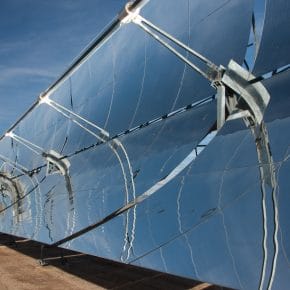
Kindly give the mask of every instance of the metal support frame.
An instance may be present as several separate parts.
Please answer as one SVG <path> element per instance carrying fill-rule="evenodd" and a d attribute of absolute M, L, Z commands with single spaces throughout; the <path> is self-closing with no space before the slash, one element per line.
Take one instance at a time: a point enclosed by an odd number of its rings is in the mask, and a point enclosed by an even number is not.
<path fill-rule="evenodd" d="M 195 71 L 206 79 L 211 82 L 212 86 L 217 90 L 218 107 L 217 108 L 217 129 L 219 130 L 225 122 L 226 97 L 236 98 L 237 107 L 228 107 L 230 114 L 234 112 L 236 118 L 239 116 L 244 116 L 250 114 L 251 125 L 261 124 L 265 110 L 270 100 L 270 96 L 266 89 L 261 82 L 251 83 L 251 80 L 255 79 L 255 76 L 251 74 L 234 61 L 230 61 L 226 69 L 222 66 L 218 66 L 198 52 L 183 43 L 165 31 L 155 25 L 140 15 L 138 10 L 130 11 L 130 3 L 125 6 L 125 11 L 128 15 L 126 22 L 127 23 L 131 22 L 135 24 L 184 62 Z M 203 70 L 189 60 L 164 39 L 166 39 L 183 49 L 188 53 L 195 57 L 205 65 L 207 69 Z M 247 113 L 238 115 L 235 113 L 247 110 Z"/>
<path fill-rule="evenodd" d="M 69 170 L 70 164 L 69 160 L 65 158 L 54 150 L 49 150 L 48 153 L 43 153 L 43 156 L 46 158 L 47 162 L 47 170 L 46 175 L 49 175 L 59 173 L 64 176 L 68 175 L 69 174 Z"/>
<path fill-rule="evenodd" d="M 70 204 L 73 204 L 73 190 L 70 177 L 69 172 L 70 163 L 68 159 L 56 152 L 57 151 L 51 150 L 45 153 L 45 150 L 39 146 L 24 138 L 19 136 L 12 132 L 8 132 L 5 136 L 9 137 L 18 142 L 30 150 L 34 153 L 46 159 L 47 165 L 46 176 L 57 173 L 64 176 L 65 183 L 68 194 Z"/>
<path fill-rule="evenodd" d="M 47 163 L 47 175 L 49 175 L 55 173 L 59 173 L 64 176 L 68 175 L 69 171 L 70 164 L 69 160 L 60 154 L 53 150 L 51 150 L 47 152 L 41 147 L 24 138 L 19 136 L 12 132 L 7 132 L 6 136 L 11 138 L 17 142 L 21 144 L 30 150 L 34 153 L 40 156 L 44 157 Z M 52 169 L 51 171 L 49 170 Z"/>
<path fill-rule="evenodd" d="M 118 160 L 122 171 L 125 187 L 126 197 L 128 200 L 130 191 L 131 191 L 131 195 L 134 199 L 136 197 L 132 166 L 127 152 L 125 148 L 121 142 L 117 139 L 110 139 L 110 135 L 109 132 L 90 121 L 54 101 L 49 98 L 49 95 L 40 95 L 40 104 L 45 104 L 49 106 L 71 121 L 91 135 L 95 137 L 99 141 L 102 143 L 106 143 L 112 151 Z"/>
<path fill-rule="evenodd" d="M 132 184 L 133 192 L 133 196 L 135 193 L 135 188 L 133 178 L 133 173 L 130 161 L 127 153 L 122 143 L 117 139 L 110 139 L 110 135 L 109 132 L 90 121 L 61 105 L 54 101 L 50 99 L 48 95 L 42 96 L 41 94 L 40 99 L 40 104 L 46 104 L 58 112 L 66 118 L 70 120 L 78 126 L 94 137 L 102 143 L 108 143 L 108 145 L 116 156 L 122 168 L 123 173 L 126 186 L 128 192 L 128 185 L 127 187 L 128 180 Z M 128 168 L 129 176 L 127 176 L 123 162 L 120 154 L 117 150 L 120 148 Z"/>
<path fill-rule="evenodd" d="M 132 16 L 131 21 L 137 25 L 162 45 L 172 52 L 176 56 L 198 73 L 205 78 L 212 81 L 219 77 L 220 70 L 219 67 L 199 53 L 183 43 L 168 33 L 156 26 L 152 23 L 141 16 L 134 13 Z M 204 71 L 190 61 L 167 42 L 160 37 L 160 35 L 164 37 L 172 42 L 176 45 L 183 49 L 187 52 L 201 61 L 208 67 L 208 71 Z M 125 10 L 129 10 L 128 5 L 127 4 Z M 154 33 L 157 32 L 158 34 Z"/>
<path fill-rule="evenodd" d="M 251 115 L 251 121 L 252 125 L 258 124 L 260 125 L 262 123 L 264 114 L 270 100 L 270 96 L 268 92 L 261 82 L 251 83 L 251 80 L 255 79 L 255 76 L 243 68 L 238 64 L 235 61 L 231 60 L 227 68 L 224 73 L 221 81 L 228 89 L 234 92 L 233 96 L 236 98 L 237 103 L 234 107 L 230 107 L 230 112 L 243 111 L 248 110 Z"/>
<path fill-rule="evenodd" d="M 62 265 L 64 265 L 68 263 L 68 262 L 65 256 L 64 255 L 64 250 L 61 248 L 55 247 L 55 248 L 60 250 L 60 256 L 56 257 L 52 257 L 50 258 L 45 256 L 45 249 L 50 249 L 54 247 L 48 245 L 42 244 L 41 243 L 40 250 L 40 257 L 38 261 L 38 263 L 42 266 L 48 266 L 49 264 L 49 260 L 54 259 L 52 260 L 59 259 L 60 259 Z"/>

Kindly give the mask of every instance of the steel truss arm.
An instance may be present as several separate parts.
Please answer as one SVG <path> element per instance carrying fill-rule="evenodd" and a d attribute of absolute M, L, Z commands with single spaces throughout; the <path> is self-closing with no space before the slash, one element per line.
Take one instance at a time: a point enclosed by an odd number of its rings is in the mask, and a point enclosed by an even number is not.
<path fill-rule="evenodd" d="M 201 54 L 183 43 L 176 38 L 152 23 L 140 15 L 140 9 L 131 10 L 130 2 L 125 7 L 124 14 L 128 13 L 126 18 L 125 16 L 122 21 L 125 23 L 131 22 L 135 24 L 148 34 L 190 67 L 191 68 L 206 79 L 211 82 L 212 86 L 217 89 L 218 106 L 217 111 L 217 128 L 220 129 L 223 125 L 225 121 L 225 109 L 227 108 L 230 114 L 235 114 L 235 117 L 240 116 L 236 113 L 247 112 L 239 115 L 243 116 L 248 115 L 252 125 L 257 124 L 261 124 L 265 110 L 270 100 L 270 95 L 262 84 L 261 82 L 251 83 L 251 81 L 256 77 L 243 68 L 233 60 L 231 60 L 226 69 L 222 66 L 218 66 Z M 200 61 L 204 63 L 207 68 L 206 71 L 200 68 L 179 52 L 168 42 L 164 39 L 167 39 L 175 45 L 183 49 L 190 54 L 195 57 Z M 225 98 L 231 98 L 236 100 L 234 101 L 229 101 Z"/>

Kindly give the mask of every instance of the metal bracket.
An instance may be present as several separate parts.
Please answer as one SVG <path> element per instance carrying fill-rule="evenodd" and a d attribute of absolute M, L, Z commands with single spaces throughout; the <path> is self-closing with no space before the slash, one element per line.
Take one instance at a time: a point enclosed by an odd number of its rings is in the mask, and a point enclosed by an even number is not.
<path fill-rule="evenodd" d="M 131 22 L 139 15 L 141 10 L 149 1 L 150 0 L 144 0 L 142 1 L 134 7 L 133 6 L 134 2 L 132 1 L 127 3 L 125 6 L 124 10 L 120 13 L 119 18 L 119 19 L 121 22 L 122 23 L 127 24 Z"/>
<path fill-rule="evenodd" d="M 6 136 L 11 138 L 18 142 L 36 154 L 45 158 L 47 162 L 47 169 L 46 174 L 49 175 L 56 173 L 59 173 L 64 176 L 68 176 L 68 172 L 70 165 L 70 164 L 69 160 L 57 152 L 53 150 L 47 151 L 46 153 L 44 149 L 28 140 L 13 133 L 14 132 L 8 132 L 10 133 L 6 133 Z"/>
<path fill-rule="evenodd" d="M 50 257 L 46 257 L 44 251 L 46 249 L 52 249 L 52 247 L 48 245 L 42 244 L 40 250 L 40 259 L 38 261 L 39 265 L 42 266 L 48 266 L 50 260 L 58 260 L 60 259 L 62 265 L 64 265 L 68 262 L 64 255 L 64 250 L 61 248 L 59 248 L 60 252 L 60 255 L 58 256 Z"/>
<path fill-rule="evenodd" d="M 126 195 L 129 196 L 129 190 L 133 191 L 132 192 L 132 196 L 135 196 L 135 187 L 133 177 L 133 173 L 129 157 L 127 153 L 125 148 L 119 140 L 115 139 L 111 140 L 109 132 L 74 112 L 59 104 L 53 100 L 49 98 L 49 95 L 42 94 L 39 98 L 39 104 L 47 104 L 66 118 L 67 118 L 91 135 L 93 136 L 99 141 L 103 143 L 107 143 L 110 148 L 116 156 L 120 164 L 124 180 L 125 186 Z M 73 197 L 73 192 L 71 183 L 69 175 L 67 171 L 68 167 L 68 163 L 60 164 L 64 159 L 63 155 L 58 157 L 53 151 L 50 155 L 45 152 L 42 152 L 42 156 L 46 157 L 50 157 L 48 165 L 48 173 L 55 171 L 54 166 L 56 165 L 60 172 L 65 176 L 67 189 L 70 194 L 70 199 L 74 198 Z M 123 156 L 116 150 L 119 148 Z M 126 164 L 128 172 L 127 174 L 125 167 L 125 163 Z M 122 156 L 125 160 L 123 165 Z M 138 3 L 142 3 L 145 1 L 141 1 Z M 128 186 L 129 183 L 132 186 Z"/>
<path fill-rule="evenodd" d="M 231 113 L 236 113 L 242 111 L 249 111 L 251 117 L 251 121 L 252 125 L 260 124 L 262 123 L 264 114 L 270 100 L 270 96 L 268 92 L 261 82 L 257 82 L 253 84 L 249 81 L 255 79 L 255 76 L 243 68 L 238 64 L 235 61 L 231 60 L 229 64 L 222 77 L 221 81 L 226 87 L 234 92 L 237 96 L 231 95 L 237 98 L 236 106 L 231 106 L 229 101 L 228 104 L 229 104 L 228 108 Z"/>
<path fill-rule="evenodd" d="M 245 119 L 251 118 L 251 115 L 249 111 L 247 110 L 243 110 L 245 111 L 240 111 L 236 113 L 231 114 L 227 119 L 227 121 L 235 120 L 238 119 L 242 119 L 243 117 L 243 119 L 247 118 Z"/>
<path fill-rule="evenodd" d="M 158 42 L 170 51 L 195 71 L 211 82 L 212 86 L 217 89 L 217 129 L 221 128 L 225 122 L 225 114 L 226 104 L 230 114 L 244 111 L 248 111 L 250 114 L 249 120 L 252 125 L 260 125 L 263 119 L 264 113 L 270 100 L 270 96 L 266 89 L 261 82 L 250 83 L 256 77 L 243 68 L 233 60 L 230 61 L 226 69 L 222 66 L 218 66 L 198 52 L 189 47 L 165 31 L 155 25 L 146 19 L 139 15 L 139 10 L 130 11 L 130 5 L 127 4 L 125 8 L 127 15 L 125 23 L 133 22 L 147 33 Z M 205 64 L 207 70 L 205 71 L 193 63 L 186 57 L 178 51 L 168 42 L 165 39 L 169 40 L 195 57 Z M 235 99 L 233 103 L 232 100 L 227 100 L 227 98 Z"/>
<path fill-rule="evenodd" d="M 49 153 L 44 152 L 43 155 L 43 156 L 47 161 L 47 168 L 46 175 L 50 175 L 59 173 L 64 176 L 66 176 L 67 175 L 69 170 L 70 164 L 69 160 L 61 155 L 55 151 L 53 150 L 51 150 L 47 152 Z"/>

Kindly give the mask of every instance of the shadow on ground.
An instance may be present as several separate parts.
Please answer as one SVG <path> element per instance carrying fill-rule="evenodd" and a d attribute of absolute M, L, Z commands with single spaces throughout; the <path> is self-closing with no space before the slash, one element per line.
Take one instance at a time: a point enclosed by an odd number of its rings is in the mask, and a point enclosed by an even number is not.
<path fill-rule="evenodd" d="M 126 265 L 108 260 L 96 257 L 58 248 L 49 248 L 45 247 L 40 243 L 34 241 L 21 239 L 4 234 L 0 234 L 0 245 L 8 247 L 20 253 L 35 259 L 35 263 L 48 264 L 45 267 L 53 266 L 98 286 L 108 289 L 136 289 L 140 290 L 145 289 L 194 289 L 199 290 L 203 289 L 212 290 L 225 288 L 178 277 L 130 265 Z M 41 248 L 43 248 L 42 254 L 43 260 L 41 260 Z"/>

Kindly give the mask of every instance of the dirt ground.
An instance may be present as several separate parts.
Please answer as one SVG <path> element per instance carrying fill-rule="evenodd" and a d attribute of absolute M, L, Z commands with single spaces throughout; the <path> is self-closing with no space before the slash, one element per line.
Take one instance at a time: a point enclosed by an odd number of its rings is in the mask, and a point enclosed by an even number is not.
<path fill-rule="evenodd" d="M 107 260 L 85 255 L 70 251 L 62 251 L 59 249 L 45 249 L 44 252 L 48 266 L 41 266 L 39 263 L 41 244 L 26 240 L 11 241 L 6 235 L 0 235 L 0 290 L 31 290 L 35 289 L 52 290 L 58 290 L 71 289 L 75 290 L 116 289 L 134 289 L 138 290 L 147 289 L 193 289 L 197 290 L 206 289 L 222 289 L 222 288 L 203 283 L 177 277 L 133 266 L 117 263 Z M 60 258 L 62 252 L 64 259 Z"/>
<path fill-rule="evenodd" d="M 11 248 L 1 247 L 0 250 L 0 289 L 21 289 L 25 290 L 36 289 L 98 289 L 104 289 L 103 287 L 99 287 L 93 284 L 63 271 L 62 270 L 52 266 L 44 267 L 40 266 L 33 258 L 19 253 Z"/>

